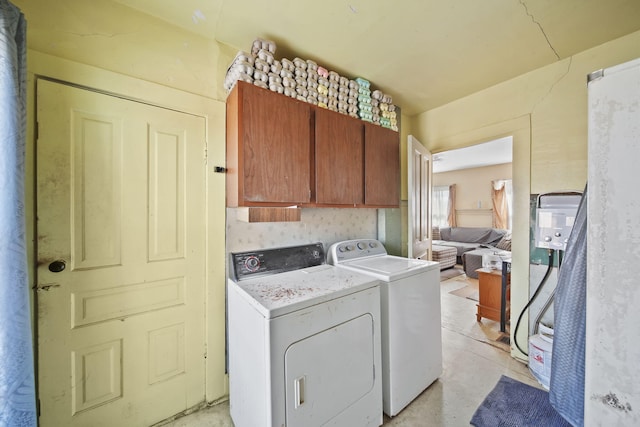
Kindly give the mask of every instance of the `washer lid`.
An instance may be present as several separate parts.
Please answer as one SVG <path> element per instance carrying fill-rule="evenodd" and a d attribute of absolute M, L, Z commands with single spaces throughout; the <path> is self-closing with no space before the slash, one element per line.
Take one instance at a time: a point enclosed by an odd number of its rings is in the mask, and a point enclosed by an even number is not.
<path fill-rule="evenodd" d="M 439 269 L 439 262 L 406 258 L 389 255 L 384 256 L 379 256 L 359 259 L 346 262 L 339 264 L 343 266 L 358 269 L 387 281 L 392 281 L 404 277 L 422 273 L 434 269 Z"/>
<path fill-rule="evenodd" d="M 229 286 L 239 290 L 240 294 L 266 318 L 273 318 L 363 290 L 379 286 L 379 281 L 369 275 L 324 264 L 319 266 L 243 280 L 236 282 L 230 279 Z"/>

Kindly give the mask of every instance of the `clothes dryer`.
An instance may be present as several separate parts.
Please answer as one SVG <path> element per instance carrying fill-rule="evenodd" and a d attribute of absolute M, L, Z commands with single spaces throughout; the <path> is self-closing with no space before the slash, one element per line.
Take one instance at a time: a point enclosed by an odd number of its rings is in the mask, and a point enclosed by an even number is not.
<path fill-rule="evenodd" d="M 368 275 L 327 265 L 322 243 L 308 245 L 261 250 L 231 254 L 231 276 L 228 282 L 228 339 L 230 410 L 235 427 L 311 427 L 316 426 L 373 427 L 382 425 L 382 405 L 380 337 L 380 304 L 379 281 Z"/>

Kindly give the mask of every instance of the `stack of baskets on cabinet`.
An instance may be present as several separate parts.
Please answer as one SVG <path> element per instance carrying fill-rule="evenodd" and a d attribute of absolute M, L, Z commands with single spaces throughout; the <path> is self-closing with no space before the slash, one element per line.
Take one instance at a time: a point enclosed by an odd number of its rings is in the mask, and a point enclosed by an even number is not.
<path fill-rule="evenodd" d="M 269 90 L 324 108 L 344 114 L 394 130 L 398 132 L 396 109 L 391 96 L 379 90 L 371 90 L 371 83 L 362 77 L 350 79 L 333 71 L 329 71 L 312 60 L 297 58 L 291 60 L 284 58 L 279 60 L 275 58 L 276 45 L 272 41 L 257 39 L 252 44 L 251 53 L 238 52 L 227 71 L 224 86 L 229 93 L 238 81 L 244 81 Z"/>

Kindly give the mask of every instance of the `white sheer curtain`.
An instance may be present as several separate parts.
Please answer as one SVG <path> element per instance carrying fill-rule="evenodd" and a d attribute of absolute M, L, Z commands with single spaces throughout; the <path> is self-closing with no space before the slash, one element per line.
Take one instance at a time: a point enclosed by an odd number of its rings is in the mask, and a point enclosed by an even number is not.
<path fill-rule="evenodd" d="M 0 0 L 0 145 L 2 152 L 0 159 L 0 392 L 0 426 L 37 426 L 35 399 L 33 345 L 27 271 L 24 206 L 25 145 L 26 125 L 26 22 L 20 10 L 7 0 Z"/>
<path fill-rule="evenodd" d="M 432 222 L 433 226 L 442 227 L 448 227 L 448 217 L 449 195 L 449 186 L 434 186 L 432 190 Z"/>

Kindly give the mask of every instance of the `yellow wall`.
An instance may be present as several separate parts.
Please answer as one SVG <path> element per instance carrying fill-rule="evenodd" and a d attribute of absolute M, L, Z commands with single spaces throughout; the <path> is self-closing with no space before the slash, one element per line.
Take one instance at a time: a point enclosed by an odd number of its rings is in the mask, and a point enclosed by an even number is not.
<path fill-rule="evenodd" d="M 536 70 L 446 105 L 412 117 L 413 132 L 429 149 L 435 152 L 457 147 L 444 145 L 450 137 L 529 114 L 531 122 L 531 193 L 537 193 L 570 189 L 583 190 L 586 181 L 587 171 L 587 101 L 586 76 L 593 71 L 640 57 L 640 32 L 636 32 L 540 69 Z"/>
<path fill-rule="evenodd" d="M 490 139 L 510 135 L 514 137 L 513 175 L 514 195 L 513 239 L 512 244 L 511 325 L 515 324 L 517 317 L 529 298 L 529 194 L 565 190 L 583 190 L 587 176 L 587 98 L 586 77 L 591 72 L 640 57 L 640 32 L 636 32 L 540 69 L 536 70 L 411 118 L 412 133 L 433 153 L 484 142 Z M 518 342 L 526 342 L 527 333 L 522 327 L 518 335 Z M 525 359 L 524 355 L 512 346 L 512 356 Z M 526 313 L 522 320 L 528 324 Z"/>
<path fill-rule="evenodd" d="M 235 54 L 235 50 L 172 27 L 163 22 L 117 4 L 102 0 L 63 0 L 52 2 L 45 0 L 12 0 L 23 12 L 27 20 L 28 68 L 28 119 L 26 154 L 26 205 L 28 249 L 30 256 L 30 276 L 34 281 L 35 191 L 35 83 L 37 76 L 45 76 L 142 100 L 158 105 L 192 113 L 206 118 L 208 165 L 225 165 L 224 100 L 226 96 L 222 84 L 227 67 Z M 224 244 L 220 244 L 220 235 L 224 236 L 225 222 L 224 195 L 224 175 L 213 173 L 211 166 L 207 172 L 207 210 L 208 214 L 207 251 L 207 357 L 206 400 L 213 401 L 223 398 L 227 393 L 225 369 L 225 269 L 226 257 Z"/>
<path fill-rule="evenodd" d="M 433 185 L 436 186 L 456 184 L 456 207 L 459 209 L 478 209 L 478 202 L 481 203 L 480 209 L 488 209 L 492 208 L 491 194 L 491 181 L 496 180 L 507 180 L 511 179 L 512 173 L 512 164 L 504 164 L 438 173 L 433 175 Z"/>
<path fill-rule="evenodd" d="M 27 31 L 28 47 L 33 50 L 170 87 L 214 99 L 223 100 L 227 97 L 222 85 L 227 68 L 237 51 L 214 41 L 190 33 L 120 4 L 105 0 L 13 0 L 14 4 L 22 10 L 27 20 L 28 27 Z"/>

